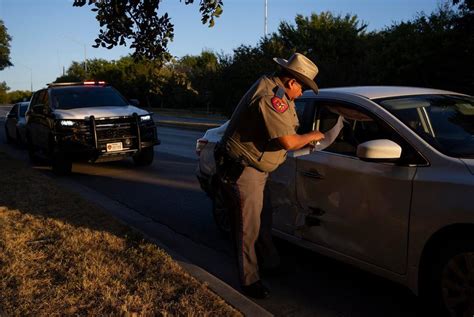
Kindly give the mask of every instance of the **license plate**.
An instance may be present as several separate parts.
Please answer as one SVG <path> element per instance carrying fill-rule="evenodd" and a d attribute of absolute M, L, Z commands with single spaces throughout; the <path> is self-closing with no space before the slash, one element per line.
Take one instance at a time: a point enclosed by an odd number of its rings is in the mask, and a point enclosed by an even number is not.
<path fill-rule="evenodd" d="M 106 146 L 107 152 L 119 151 L 123 150 L 123 147 L 122 142 L 118 142 L 114 143 L 108 143 Z"/>

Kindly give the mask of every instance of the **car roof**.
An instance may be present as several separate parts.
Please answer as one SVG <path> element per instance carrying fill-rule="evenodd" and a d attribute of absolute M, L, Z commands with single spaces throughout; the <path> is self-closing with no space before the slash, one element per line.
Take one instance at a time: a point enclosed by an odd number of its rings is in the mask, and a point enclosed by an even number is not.
<path fill-rule="evenodd" d="M 320 89 L 319 94 L 320 96 L 329 95 L 357 95 L 371 100 L 376 99 L 403 96 L 438 94 L 463 95 L 455 92 L 443 90 L 427 88 L 412 87 L 394 86 L 353 86 L 351 87 L 341 87 Z M 317 95 L 312 91 L 309 90 L 304 92 L 303 97 L 313 97 Z"/>

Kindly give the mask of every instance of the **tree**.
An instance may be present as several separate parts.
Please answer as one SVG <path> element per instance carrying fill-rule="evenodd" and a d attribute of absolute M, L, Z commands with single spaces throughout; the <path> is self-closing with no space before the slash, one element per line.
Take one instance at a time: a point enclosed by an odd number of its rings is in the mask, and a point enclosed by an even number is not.
<path fill-rule="evenodd" d="M 7 93 L 10 88 L 7 86 L 6 82 L 0 82 L 0 104 L 5 104 L 9 102 L 8 97 L 8 93 Z"/>
<path fill-rule="evenodd" d="M 30 100 L 32 95 L 31 91 L 21 90 L 16 90 L 8 93 L 8 102 L 12 104 L 23 101 L 28 101 Z"/>
<path fill-rule="evenodd" d="M 88 0 L 88 5 L 95 5 L 92 11 L 97 12 L 96 18 L 99 22 L 100 26 L 98 37 L 96 38 L 94 47 L 105 47 L 110 49 L 118 45 L 127 46 L 127 41 L 131 41 L 130 47 L 134 50 L 133 56 L 136 58 L 143 58 L 152 59 L 160 61 L 168 61 L 171 57 L 167 50 L 168 41 L 173 40 L 174 34 L 174 27 L 169 16 L 165 12 L 162 16 L 158 16 L 159 6 L 162 0 Z M 214 24 L 214 19 L 220 16 L 222 12 L 223 0 L 200 0 L 200 10 L 203 24 L 208 24 L 211 28 Z M 73 6 L 81 7 L 86 5 L 87 0 L 74 0 Z M 195 0 L 183 0 L 186 5 L 193 3 Z"/>
<path fill-rule="evenodd" d="M 0 22 L 0 70 L 2 70 L 5 68 L 13 65 L 10 61 L 10 46 L 9 42 L 11 41 L 11 38 L 7 32 L 7 28 L 5 27 L 4 23 L 1 19 Z"/>

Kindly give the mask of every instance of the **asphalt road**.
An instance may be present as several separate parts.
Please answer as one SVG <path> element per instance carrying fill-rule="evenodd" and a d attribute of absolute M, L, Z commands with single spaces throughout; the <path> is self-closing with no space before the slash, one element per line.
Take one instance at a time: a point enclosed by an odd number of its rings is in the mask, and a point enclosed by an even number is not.
<path fill-rule="evenodd" d="M 193 243 L 177 251 L 231 285 L 237 287 L 236 273 L 232 251 L 226 238 L 221 236 L 215 226 L 210 212 L 211 202 L 201 190 L 194 174 L 196 163 L 194 151 L 195 140 L 203 134 L 202 132 L 160 127 L 158 131 L 162 144 L 155 148 L 155 161 L 150 167 L 135 168 L 131 160 L 99 164 L 74 164 L 71 179 L 91 188 L 131 208 L 172 229 L 176 234 L 187 238 Z M 277 239 L 277 245 L 287 272 L 282 276 L 263 278 L 272 291 L 271 299 L 256 302 L 277 316 L 420 316 L 416 297 L 406 288 L 368 273 L 292 245 Z M 8 146 L 20 157 L 27 160 L 26 150 L 15 146 Z M 0 141 L 5 143 L 3 122 L 0 122 Z M 36 166 L 46 173 L 51 173 L 47 166 Z M 0 107 L 0 118 L 3 117 L 4 108 Z"/>

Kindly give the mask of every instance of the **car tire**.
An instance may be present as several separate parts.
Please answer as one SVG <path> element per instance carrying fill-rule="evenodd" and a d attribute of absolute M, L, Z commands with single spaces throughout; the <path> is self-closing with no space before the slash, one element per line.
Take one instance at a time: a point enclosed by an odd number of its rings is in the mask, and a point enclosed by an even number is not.
<path fill-rule="evenodd" d="M 18 129 L 16 129 L 16 142 L 18 145 L 22 145 L 22 142 L 21 135 Z"/>
<path fill-rule="evenodd" d="M 31 136 L 27 136 L 27 145 L 28 155 L 31 163 L 35 164 L 40 162 L 39 158 L 36 153 L 36 149 L 34 145 L 31 140 Z"/>
<path fill-rule="evenodd" d="M 52 171 L 57 175 L 67 175 L 71 173 L 72 169 L 72 161 L 68 158 L 64 152 L 59 150 L 55 149 L 53 153 L 51 158 L 52 162 Z"/>
<path fill-rule="evenodd" d="M 221 234 L 227 237 L 229 237 L 231 233 L 231 218 L 230 212 L 227 206 L 225 198 L 222 190 L 220 186 L 215 186 L 215 190 L 214 195 L 212 198 L 212 211 L 214 220 Z"/>
<path fill-rule="evenodd" d="M 428 278 L 422 286 L 422 298 L 427 308 L 433 311 L 434 315 L 449 316 L 474 316 L 474 241 L 465 239 L 460 239 L 442 245 L 437 256 L 431 259 L 429 274 L 425 276 Z"/>
<path fill-rule="evenodd" d="M 135 165 L 140 166 L 148 166 L 152 164 L 154 159 L 154 152 L 153 147 L 146 147 L 148 148 L 143 148 L 139 153 L 134 156 L 133 157 L 133 158 Z"/>
<path fill-rule="evenodd" d="M 5 134 L 6 142 L 9 144 L 13 143 L 13 139 L 10 135 L 6 126 L 6 123 L 5 126 Z"/>

